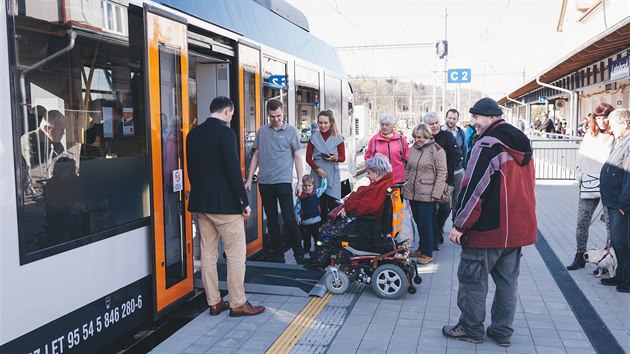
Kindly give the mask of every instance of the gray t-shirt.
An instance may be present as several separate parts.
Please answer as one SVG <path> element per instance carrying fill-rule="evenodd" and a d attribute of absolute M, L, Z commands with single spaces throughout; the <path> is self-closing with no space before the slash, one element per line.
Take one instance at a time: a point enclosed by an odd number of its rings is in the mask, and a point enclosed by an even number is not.
<path fill-rule="evenodd" d="M 253 146 L 255 149 L 259 150 L 259 158 L 258 163 L 259 167 L 258 176 L 258 184 L 267 184 L 292 183 L 293 175 L 292 169 L 294 161 L 293 152 L 299 150 L 301 147 L 296 128 L 285 123 L 280 129 L 276 130 L 269 124 L 265 125 L 258 130 Z"/>

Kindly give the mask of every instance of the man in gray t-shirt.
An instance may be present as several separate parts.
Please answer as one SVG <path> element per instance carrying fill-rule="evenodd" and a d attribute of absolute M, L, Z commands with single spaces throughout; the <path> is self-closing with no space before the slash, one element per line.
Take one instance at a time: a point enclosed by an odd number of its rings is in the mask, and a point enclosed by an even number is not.
<path fill-rule="evenodd" d="M 292 181 L 292 166 L 294 162 L 298 181 L 301 181 L 303 173 L 302 159 L 299 151 L 301 147 L 296 128 L 287 124 L 283 120 L 283 105 L 281 101 L 276 99 L 272 99 L 267 102 L 266 110 L 270 123 L 261 127 L 257 133 L 253 146 L 255 150 L 251 159 L 248 176 L 245 185 L 246 190 L 250 191 L 254 173 L 258 167 L 258 186 L 267 220 L 269 234 L 274 255 L 269 260 L 273 262 L 285 263 L 284 253 L 278 216 L 278 203 L 282 212 L 282 216 L 287 232 L 287 238 L 293 250 L 297 264 L 303 264 L 304 256 L 299 229 L 294 212 Z M 297 182 L 297 195 L 301 193 L 301 182 Z"/>

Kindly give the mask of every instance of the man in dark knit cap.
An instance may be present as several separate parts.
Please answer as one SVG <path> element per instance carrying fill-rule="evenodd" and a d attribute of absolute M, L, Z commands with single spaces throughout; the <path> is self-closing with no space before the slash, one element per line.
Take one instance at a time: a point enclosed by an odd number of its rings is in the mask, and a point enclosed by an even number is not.
<path fill-rule="evenodd" d="M 536 243 L 537 227 L 535 209 L 535 178 L 530 141 L 521 131 L 501 119 L 503 113 L 497 102 L 489 98 L 481 98 L 470 110 L 472 123 L 476 128 L 479 136 L 474 146 L 463 178 L 459 200 L 459 206 L 449 238 L 451 242 L 462 246 L 458 273 L 459 285 L 457 302 L 461 313 L 458 324 L 451 326 L 444 326 L 442 330 L 444 336 L 479 344 L 483 341 L 489 273 L 497 284 L 491 313 L 491 322 L 485 333 L 501 347 L 510 346 L 510 338 L 514 331 L 512 325 L 518 299 L 518 276 L 520 268 L 521 247 Z"/>

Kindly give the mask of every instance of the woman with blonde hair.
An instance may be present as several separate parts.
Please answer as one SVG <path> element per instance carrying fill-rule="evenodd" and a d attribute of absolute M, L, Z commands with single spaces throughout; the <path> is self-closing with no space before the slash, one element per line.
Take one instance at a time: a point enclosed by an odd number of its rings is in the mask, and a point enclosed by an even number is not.
<path fill-rule="evenodd" d="M 446 186 L 447 166 L 445 151 L 433 140 L 430 127 L 425 123 L 421 123 L 413 129 L 414 144 L 410 150 L 409 157 L 405 171 L 405 179 L 407 183 L 403 188 L 403 197 L 410 201 L 413 217 L 417 225 L 420 238 L 420 245 L 415 254 L 419 254 L 418 263 L 425 264 L 432 262 L 432 253 L 434 244 L 433 223 L 434 212 L 437 200 L 441 197 Z"/>
<path fill-rule="evenodd" d="M 344 137 L 340 134 L 336 125 L 334 114 L 330 109 L 319 112 L 317 119 L 318 129 L 311 137 L 308 143 L 306 153 L 306 161 L 311 168 L 311 174 L 316 188 L 320 187 L 322 178 L 326 178 L 327 182 L 327 188 L 325 193 L 320 198 L 320 209 L 321 219 L 324 220 L 329 211 L 336 207 L 336 200 L 341 199 L 341 179 L 340 175 L 339 164 L 345 161 L 345 154 Z"/>

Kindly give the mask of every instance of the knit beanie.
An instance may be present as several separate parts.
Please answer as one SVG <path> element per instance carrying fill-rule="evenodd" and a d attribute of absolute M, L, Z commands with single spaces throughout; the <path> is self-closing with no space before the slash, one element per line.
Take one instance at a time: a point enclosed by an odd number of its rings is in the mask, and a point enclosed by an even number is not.
<path fill-rule="evenodd" d="M 485 97 L 476 102 L 469 110 L 469 113 L 479 115 L 491 117 L 492 116 L 502 116 L 503 112 L 497 102 L 491 98 Z"/>

